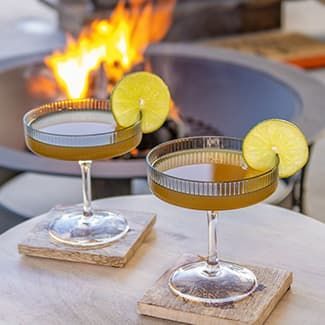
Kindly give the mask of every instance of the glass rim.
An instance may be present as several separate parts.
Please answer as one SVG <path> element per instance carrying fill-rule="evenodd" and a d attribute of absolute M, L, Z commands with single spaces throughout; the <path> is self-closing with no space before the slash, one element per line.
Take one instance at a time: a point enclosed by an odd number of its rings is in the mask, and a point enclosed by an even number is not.
<path fill-rule="evenodd" d="M 103 132 L 99 133 L 82 135 L 82 134 L 73 135 L 69 134 L 59 134 L 48 132 L 42 131 L 39 129 L 32 127 L 33 122 L 37 119 L 30 119 L 29 121 L 27 120 L 33 116 L 31 115 L 38 113 L 47 108 L 53 107 L 53 110 L 57 106 L 57 111 L 52 112 L 60 112 L 66 108 L 63 107 L 69 105 L 84 104 L 89 103 L 89 104 L 93 103 L 102 104 L 110 112 L 110 100 L 106 99 L 84 98 L 82 99 L 70 99 L 54 101 L 31 109 L 24 114 L 23 119 L 24 126 L 29 130 L 47 136 L 51 136 L 59 138 L 73 138 L 92 137 L 105 136 L 120 135 L 129 131 L 131 131 L 137 127 L 138 127 L 141 122 L 140 115 L 135 123 L 128 127 L 108 132 Z M 91 108 L 88 108 L 91 112 L 92 108 L 95 112 L 95 107 Z M 73 111 L 70 106 L 70 109 L 66 109 L 68 111 Z M 103 111 L 105 109 L 99 109 Z M 112 113 L 113 119 L 114 117 Z"/>
<path fill-rule="evenodd" d="M 193 184 L 214 184 L 212 185 L 221 184 L 226 184 L 241 183 L 246 182 L 255 181 L 266 176 L 266 175 L 274 173 L 275 170 L 278 169 L 279 163 L 279 157 L 277 153 L 274 166 L 258 175 L 240 179 L 236 180 L 216 182 L 210 181 L 201 181 L 186 179 L 170 175 L 160 171 L 154 167 L 153 163 L 149 161 L 151 155 L 160 149 L 166 146 L 182 141 L 186 140 L 190 141 L 196 139 L 209 139 L 207 138 L 227 139 L 237 141 L 241 143 L 243 142 L 243 139 L 235 137 L 227 136 L 194 136 L 190 137 L 185 137 L 167 141 L 156 146 L 149 151 L 146 157 L 146 163 L 148 167 L 156 173 L 163 177 L 178 181 L 187 182 Z M 232 149 L 232 151 L 237 151 L 242 153 L 242 150 L 236 150 Z M 228 150 L 220 148 L 220 150 Z"/>

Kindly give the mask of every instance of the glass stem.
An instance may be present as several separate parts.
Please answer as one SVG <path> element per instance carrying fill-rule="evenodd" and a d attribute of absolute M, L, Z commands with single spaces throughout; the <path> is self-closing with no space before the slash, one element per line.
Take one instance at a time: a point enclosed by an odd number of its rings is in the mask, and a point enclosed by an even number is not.
<path fill-rule="evenodd" d="M 207 260 L 208 268 L 207 272 L 211 274 L 215 273 L 219 268 L 219 260 L 217 250 L 217 222 L 218 212 L 214 211 L 210 211 L 207 213 L 208 221 L 208 256 Z"/>
<path fill-rule="evenodd" d="M 90 217 L 94 214 L 93 213 L 91 202 L 92 198 L 91 197 L 91 169 L 92 161 L 79 161 L 80 169 L 81 167 L 82 183 L 83 204 L 83 211 L 84 217 Z"/>

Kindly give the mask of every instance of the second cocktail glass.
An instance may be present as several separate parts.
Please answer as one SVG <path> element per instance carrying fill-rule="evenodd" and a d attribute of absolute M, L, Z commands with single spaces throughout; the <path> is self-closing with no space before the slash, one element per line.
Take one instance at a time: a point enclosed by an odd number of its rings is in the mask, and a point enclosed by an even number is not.
<path fill-rule="evenodd" d="M 217 252 L 217 221 L 218 211 L 242 208 L 260 202 L 274 192 L 277 186 L 278 172 L 278 159 L 275 159 L 273 168 L 264 172 L 259 172 L 248 167 L 243 160 L 241 149 L 243 141 L 235 138 L 210 136 L 212 137 L 196 137 L 179 139 L 164 143 L 154 148 L 147 156 L 149 186 L 152 192 L 159 198 L 171 204 L 186 208 L 207 211 L 208 223 L 208 256 L 206 261 L 193 262 L 182 266 L 172 273 L 169 280 L 169 287 L 177 295 L 189 300 L 206 303 L 226 303 L 238 301 L 246 297 L 257 288 L 257 280 L 253 272 L 246 268 L 229 262 L 220 261 Z"/>
<path fill-rule="evenodd" d="M 49 227 L 49 234 L 57 241 L 71 245 L 85 247 L 94 247 L 110 243 L 123 237 L 129 230 L 127 221 L 122 215 L 103 209 L 93 209 L 91 202 L 91 179 L 90 172 L 92 160 L 107 159 L 122 155 L 129 152 L 140 143 L 142 136 L 140 120 L 128 128 L 122 128 L 117 125 L 113 117 L 107 100 L 83 99 L 79 100 L 65 100 L 43 105 L 28 112 L 23 118 L 26 143 L 30 150 L 39 155 L 62 160 L 78 161 L 81 168 L 83 199 L 83 206 L 78 205 L 61 208 L 55 208 L 50 212 L 54 218 Z"/>

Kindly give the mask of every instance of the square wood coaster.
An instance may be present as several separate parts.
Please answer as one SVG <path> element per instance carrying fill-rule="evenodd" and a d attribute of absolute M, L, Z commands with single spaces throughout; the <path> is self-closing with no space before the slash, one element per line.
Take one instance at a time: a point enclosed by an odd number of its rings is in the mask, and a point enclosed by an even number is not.
<path fill-rule="evenodd" d="M 24 240 L 18 244 L 18 249 L 19 253 L 30 256 L 67 261 L 94 264 L 118 267 L 123 267 L 134 254 L 145 238 L 150 232 L 156 220 L 156 215 L 152 213 L 130 211 L 124 210 L 113 211 L 123 214 L 128 221 L 130 229 L 128 233 L 121 239 L 107 246 L 94 249 L 88 249 L 73 247 L 56 242 L 48 234 L 49 217 L 43 219 L 40 223 L 36 225 Z"/>
<path fill-rule="evenodd" d="M 277 304 L 289 288 L 292 282 L 292 273 L 287 271 L 273 268 L 254 266 L 248 266 L 255 274 L 259 284 L 257 289 L 252 295 L 241 301 L 235 303 L 219 304 L 207 304 L 190 302 L 174 295 L 168 288 L 168 280 L 171 273 L 178 267 L 187 263 L 200 260 L 199 256 L 185 255 L 178 261 L 177 265 L 165 272 L 152 287 L 146 292 L 144 296 L 138 303 L 138 311 L 140 314 L 181 322 L 191 324 L 201 324 L 234 325 L 263 324 Z"/>

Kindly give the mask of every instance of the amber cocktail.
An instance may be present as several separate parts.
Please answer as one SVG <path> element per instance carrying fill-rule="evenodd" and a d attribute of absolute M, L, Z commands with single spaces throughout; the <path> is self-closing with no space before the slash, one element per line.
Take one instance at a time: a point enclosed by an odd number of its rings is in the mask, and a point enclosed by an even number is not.
<path fill-rule="evenodd" d="M 241 266 L 221 261 L 218 258 L 216 245 L 217 241 L 216 231 L 217 211 L 242 208 L 262 201 L 276 190 L 278 175 L 278 158 L 272 169 L 262 172 L 249 168 L 243 160 L 241 150 L 242 143 L 240 139 L 225 137 L 191 137 L 172 141 L 159 145 L 150 152 L 147 157 L 149 186 L 155 195 L 168 203 L 186 208 L 208 211 L 209 237 L 209 254 L 206 261 L 193 263 L 182 266 L 171 275 L 169 282 L 170 289 L 176 294 L 184 298 L 195 301 L 209 303 L 225 303 L 241 300 L 253 292 L 257 286 L 257 281 L 253 272 Z"/>
<path fill-rule="evenodd" d="M 106 210 L 93 209 L 91 205 L 91 184 L 90 171 L 92 160 L 107 159 L 125 154 L 133 149 L 140 143 L 142 136 L 140 121 L 127 128 L 122 128 L 117 125 L 111 113 L 108 100 L 85 99 L 83 100 L 69 100 L 56 102 L 39 107 L 28 112 L 24 117 L 25 137 L 27 146 L 35 153 L 39 155 L 56 159 L 79 161 L 81 168 L 83 187 L 83 194 L 84 202 L 83 207 L 75 206 L 52 210 L 53 220 L 49 227 L 49 233 L 55 239 L 66 244 L 89 247 L 107 244 L 120 238 L 126 234 L 129 228 L 126 219 L 122 216 Z"/>

